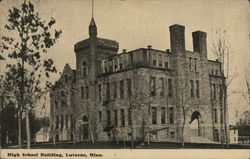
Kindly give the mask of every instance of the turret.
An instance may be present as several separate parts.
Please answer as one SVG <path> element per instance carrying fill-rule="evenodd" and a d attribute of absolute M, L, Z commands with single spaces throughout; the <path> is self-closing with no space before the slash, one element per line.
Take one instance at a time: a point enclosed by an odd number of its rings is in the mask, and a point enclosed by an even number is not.
<path fill-rule="evenodd" d="M 97 37 L 97 27 L 95 23 L 94 18 L 92 17 L 89 27 L 89 35 L 90 39 L 92 37 Z"/>

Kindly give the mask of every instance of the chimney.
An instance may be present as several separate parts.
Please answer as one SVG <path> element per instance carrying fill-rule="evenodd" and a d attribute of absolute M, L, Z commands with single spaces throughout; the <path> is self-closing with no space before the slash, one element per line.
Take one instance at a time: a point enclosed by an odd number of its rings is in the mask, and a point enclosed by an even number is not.
<path fill-rule="evenodd" d="M 185 50 L 185 27 L 181 25 L 176 24 L 174 25 L 173 25 L 169 27 L 170 33 L 170 38 L 171 52 L 184 52 Z"/>
<path fill-rule="evenodd" d="M 148 49 L 152 49 L 152 46 L 150 45 L 148 45 Z"/>
<path fill-rule="evenodd" d="M 206 58 L 207 56 L 207 43 L 206 39 L 207 35 L 205 32 L 199 31 L 194 32 L 192 33 L 193 41 L 193 51 L 196 52 L 203 54 Z"/>

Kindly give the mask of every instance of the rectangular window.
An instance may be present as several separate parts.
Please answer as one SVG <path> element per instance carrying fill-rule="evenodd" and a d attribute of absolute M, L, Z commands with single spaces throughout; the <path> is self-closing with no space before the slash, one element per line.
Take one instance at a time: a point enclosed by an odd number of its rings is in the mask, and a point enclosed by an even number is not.
<path fill-rule="evenodd" d="M 131 79 L 127 79 L 127 84 L 128 92 L 128 96 L 132 96 L 132 92 L 131 83 Z"/>
<path fill-rule="evenodd" d="M 169 122 L 170 124 L 174 124 L 174 111 L 173 107 L 170 107 L 169 110 Z"/>
<path fill-rule="evenodd" d="M 156 94 L 155 81 L 155 77 L 151 77 L 150 84 L 150 91 L 152 96 L 155 96 Z"/>
<path fill-rule="evenodd" d="M 68 115 L 66 115 L 66 122 L 65 120 L 66 124 L 66 128 L 68 128 Z"/>
<path fill-rule="evenodd" d="M 217 109 L 214 109 L 214 122 L 217 123 L 218 122 L 218 118 Z"/>
<path fill-rule="evenodd" d="M 166 124 L 166 114 L 165 107 L 162 107 L 161 110 L 161 124 Z"/>
<path fill-rule="evenodd" d="M 124 109 L 122 109 L 120 110 L 121 116 L 121 126 L 125 126 L 125 118 Z"/>
<path fill-rule="evenodd" d="M 66 104 L 65 103 L 64 99 L 61 99 L 61 105 L 62 107 Z"/>
<path fill-rule="evenodd" d="M 118 59 L 116 57 L 114 60 L 114 67 L 115 71 L 118 71 Z"/>
<path fill-rule="evenodd" d="M 64 98 L 65 97 L 64 92 L 65 91 L 61 91 L 61 98 Z"/>
<path fill-rule="evenodd" d="M 156 141 L 157 137 L 157 132 L 153 132 L 153 139 L 155 139 Z"/>
<path fill-rule="evenodd" d="M 134 53 L 130 53 L 129 55 L 130 59 L 131 66 L 132 66 L 134 61 L 133 54 Z"/>
<path fill-rule="evenodd" d="M 215 70 L 215 75 L 218 75 L 218 70 Z"/>
<path fill-rule="evenodd" d="M 189 69 L 192 70 L 192 57 L 189 57 Z"/>
<path fill-rule="evenodd" d="M 122 98 L 123 100 L 124 96 L 124 81 L 122 79 L 120 82 L 120 98 Z"/>
<path fill-rule="evenodd" d="M 101 91 L 102 93 L 101 85 L 98 85 L 98 92 L 99 100 L 100 102 L 102 98 L 102 94 Z"/>
<path fill-rule="evenodd" d="M 164 56 L 164 59 L 165 63 L 164 61 L 165 68 L 169 68 L 169 63 L 168 56 Z"/>
<path fill-rule="evenodd" d="M 59 118 L 60 117 L 56 116 L 56 127 L 58 130 L 59 126 Z"/>
<path fill-rule="evenodd" d="M 222 99 L 222 91 L 223 93 L 222 89 L 222 85 L 219 85 L 218 93 L 219 95 L 219 99 Z"/>
<path fill-rule="evenodd" d="M 157 108 L 156 107 L 152 107 L 152 124 L 157 124 Z"/>
<path fill-rule="evenodd" d="M 101 60 L 100 62 L 99 60 L 97 66 L 98 64 L 98 73 L 104 73 L 102 71 L 103 69 Z"/>
<path fill-rule="evenodd" d="M 61 129 L 63 129 L 64 125 L 64 118 L 62 114 L 61 116 Z"/>
<path fill-rule="evenodd" d="M 106 96 L 107 100 L 110 100 L 110 84 L 108 82 L 106 85 Z"/>
<path fill-rule="evenodd" d="M 104 64 L 104 72 L 107 73 L 108 72 L 107 67 L 107 61 L 105 59 Z"/>
<path fill-rule="evenodd" d="M 58 102 L 56 100 L 55 103 L 56 108 L 58 108 Z"/>
<path fill-rule="evenodd" d="M 160 78 L 160 84 L 159 82 L 160 86 L 160 96 L 164 96 L 164 79 L 162 78 Z"/>
<path fill-rule="evenodd" d="M 81 87 L 81 97 L 83 100 L 84 96 L 84 87 Z"/>
<path fill-rule="evenodd" d="M 102 111 L 99 111 L 99 121 L 101 124 L 102 120 Z"/>
<path fill-rule="evenodd" d="M 215 137 L 214 135 L 214 140 L 217 142 L 219 142 L 219 133 L 218 129 L 215 129 L 214 131 Z"/>
<path fill-rule="evenodd" d="M 200 97 L 200 93 L 199 90 L 200 92 L 199 87 L 199 81 L 196 81 L 196 97 L 199 98 Z"/>
<path fill-rule="evenodd" d="M 170 136 L 171 138 L 175 138 L 175 132 L 170 132 Z"/>
<path fill-rule="evenodd" d="M 171 91 L 173 91 L 172 84 L 172 79 L 168 79 L 168 96 L 171 97 L 173 96 L 173 92 Z"/>
<path fill-rule="evenodd" d="M 109 61 L 109 72 L 112 72 L 113 70 L 113 62 L 111 58 L 107 61 Z"/>
<path fill-rule="evenodd" d="M 117 82 L 115 80 L 113 84 L 114 86 L 114 98 L 117 98 Z"/>
<path fill-rule="evenodd" d="M 74 127 L 74 122 L 73 115 L 70 115 L 70 128 L 73 129 Z"/>
<path fill-rule="evenodd" d="M 211 72 L 212 75 L 214 75 L 214 69 L 212 69 Z"/>
<path fill-rule="evenodd" d="M 214 84 L 212 85 L 213 95 L 213 99 L 216 99 L 216 85 Z"/>
<path fill-rule="evenodd" d="M 88 73 L 86 72 L 88 72 L 87 68 L 87 64 L 86 61 L 83 61 L 82 66 L 82 73 L 83 77 L 86 77 Z"/>
<path fill-rule="evenodd" d="M 119 65 L 121 71 L 123 69 L 123 65 L 122 56 L 119 56 Z"/>
<path fill-rule="evenodd" d="M 194 81 L 192 80 L 190 80 L 190 86 L 191 90 L 190 88 L 191 97 L 194 97 Z"/>
<path fill-rule="evenodd" d="M 114 110 L 114 121 L 116 128 L 118 125 L 118 117 L 117 110 Z"/>
<path fill-rule="evenodd" d="M 110 127 L 111 125 L 111 114 L 109 110 L 107 112 L 107 126 Z"/>
<path fill-rule="evenodd" d="M 86 86 L 86 99 L 90 98 L 89 97 L 89 88 L 90 87 Z"/>
<path fill-rule="evenodd" d="M 132 112 L 130 107 L 128 110 L 128 125 L 132 125 Z"/>
<path fill-rule="evenodd" d="M 220 123 L 223 123 L 223 109 L 220 109 Z"/>
<path fill-rule="evenodd" d="M 163 67 L 162 60 L 162 55 L 159 54 L 158 57 L 158 65 L 159 67 Z"/>
<path fill-rule="evenodd" d="M 197 58 L 194 58 L 194 66 L 196 72 L 197 70 Z"/>
<path fill-rule="evenodd" d="M 152 54 L 152 60 L 153 66 L 157 66 L 156 54 Z"/>

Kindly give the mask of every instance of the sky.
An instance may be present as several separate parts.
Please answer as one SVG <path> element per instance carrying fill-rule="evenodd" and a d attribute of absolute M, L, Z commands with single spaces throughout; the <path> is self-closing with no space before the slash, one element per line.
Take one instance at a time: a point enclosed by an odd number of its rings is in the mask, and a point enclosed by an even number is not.
<path fill-rule="evenodd" d="M 199 30 L 207 32 L 208 57 L 213 60 L 215 59 L 212 52 L 212 40 L 213 30 L 218 29 L 227 30 L 227 39 L 230 43 L 232 52 L 230 64 L 231 72 L 236 69 L 238 73 L 230 85 L 229 90 L 229 118 L 231 125 L 236 122 L 235 113 L 237 111 L 241 112 L 249 108 L 242 95 L 242 91 L 246 91 L 245 86 L 245 81 L 244 76 L 246 68 L 250 68 L 249 59 L 250 59 L 249 22 L 250 24 L 249 4 L 248 0 L 152 0 L 94 0 L 94 16 L 98 31 L 98 37 L 115 40 L 119 42 L 119 53 L 123 49 L 132 50 L 152 45 L 153 48 L 163 50 L 170 48 L 170 43 L 169 26 L 175 24 L 185 25 L 185 31 L 186 49 L 192 51 L 192 32 Z M 62 30 L 62 35 L 57 44 L 49 50 L 47 56 L 54 59 L 57 69 L 61 72 L 65 64 L 69 63 L 74 70 L 76 61 L 74 50 L 74 44 L 81 40 L 88 38 L 88 26 L 91 20 L 92 8 L 92 4 L 91 0 L 31 0 L 34 4 L 41 17 L 46 20 L 53 16 L 56 20 L 56 28 Z M 18 5 L 20 1 L 3 0 L 0 4 L 1 15 L 2 13 L 0 28 L 1 34 L 6 32 L 3 27 L 6 22 L 6 15 L 8 8 Z M 59 78 L 59 74 L 53 76 L 51 80 L 54 81 Z"/>

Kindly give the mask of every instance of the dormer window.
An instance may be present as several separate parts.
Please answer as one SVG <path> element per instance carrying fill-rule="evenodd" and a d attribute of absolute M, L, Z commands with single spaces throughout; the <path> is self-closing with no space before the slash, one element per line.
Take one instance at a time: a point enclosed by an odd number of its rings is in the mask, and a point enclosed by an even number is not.
<path fill-rule="evenodd" d="M 85 77 L 88 75 L 88 69 L 86 61 L 83 61 L 82 64 L 82 76 Z"/>

